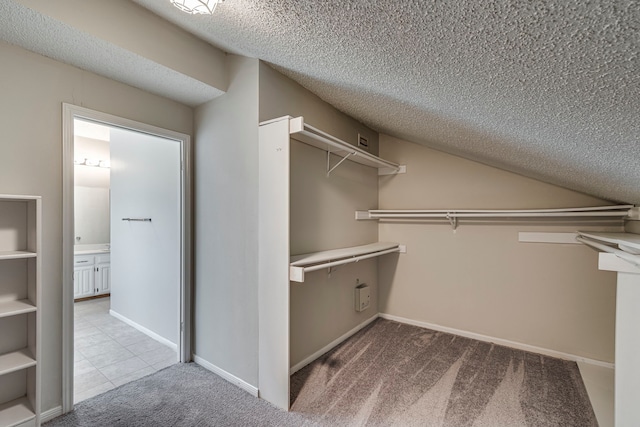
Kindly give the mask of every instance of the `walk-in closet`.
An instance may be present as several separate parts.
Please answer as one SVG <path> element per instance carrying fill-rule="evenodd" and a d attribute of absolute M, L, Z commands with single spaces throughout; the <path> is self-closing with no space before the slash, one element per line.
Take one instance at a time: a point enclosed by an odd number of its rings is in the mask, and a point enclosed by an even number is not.
<path fill-rule="evenodd" d="M 560 360 L 579 361 L 613 372 L 611 349 L 595 343 L 609 340 L 610 323 L 596 324 L 616 308 L 610 304 L 616 286 L 611 276 L 597 269 L 597 253 L 587 246 L 599 234 L 624 236 L 624 221 L 638 214 L 633 205 L 618 205 L 385 136 L 372 142 L 355 132 L 350 144 L 317 128 L 302 117 L 287 116 L 260 123 L 259 140 L 260 186 L 259 319 L 259 396 L 286 410 L 291 402 L 290 377 L 378 319 L 382 318 Z M 584 334 L 585 321 L 598 329 Z M 634 260 L 638 254 L 626 252 Z"/>

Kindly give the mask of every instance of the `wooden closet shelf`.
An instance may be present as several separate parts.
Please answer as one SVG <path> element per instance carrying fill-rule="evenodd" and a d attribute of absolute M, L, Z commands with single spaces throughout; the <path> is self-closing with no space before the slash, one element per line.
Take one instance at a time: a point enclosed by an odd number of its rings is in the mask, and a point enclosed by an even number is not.
<path fill-rule="evenodd" d="M 316 128 L 305 123 L 303 117 L 290 118 L 290 134 L 292 138 L 304 143 L 326 151 L 343 158 L 343 160 L 348 160 L 371 167 L 378 168 L 378 175 L 389 175 L 406 172 L 406 166 L 395 163 L 381 158 L 353 145 L 339 139 Z"/>
<path fill-rule="evenodd" d="M 582 236 L 598 241 L 605 242 L 605 243 L 618 245 L 619 248 L 628 252 L 637 254 L 640 253 L 640 235 L 638 234 L 619 232 L 587 232 L 579 231 L 578 233 Z"/>
<path fill-rule="evenodd" d="M 370 244 L 352 247 L 329 250 L 293 256 L 290 257 L 290 281 L 304 282 L 304 273 L 341 265 L 396 252 L 406 252 L 405 246 L 392 242 L 378 242 Z"/>
<path fill-rule="evenodd" d="M 14 426 L 23 424 L 34 419 L 35 418 L 35 414 L 29 400 L 25 397 L 19 398 L 0 405 L 0 425 L 7 426 Z"/>
<path fill-rule="evenodd" d="M 37 257 L 37 253 L 36 252 L 26 251 L 1 251 L 0 254 L 0 260 L 21 259 L 29 258 L 33 258 Z"/>
<path fill-rule="evenodd" d="M 0 302 L 0 318 L 5 317 L 23 314 L 36 311 L 37 307 L 30 301 L 26 299 L 21 300 Z"/>
<path fill-rule="evenodd" d="M 33 366 L 37 363 L 31 351 L 27 348 L 23 348 L 23 349 L 0 355 L 0 375 L 3 375 Z"/>

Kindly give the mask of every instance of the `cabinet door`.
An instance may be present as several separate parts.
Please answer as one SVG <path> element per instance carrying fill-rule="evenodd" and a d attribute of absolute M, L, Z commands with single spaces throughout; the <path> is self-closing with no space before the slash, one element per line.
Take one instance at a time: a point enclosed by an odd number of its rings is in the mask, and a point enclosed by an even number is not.
<path fill-rule="evenodd" d="M 94 275 L 95 277 L 94 266 L 87 266 L 87 267 L 74 268 L 74 298 L 80 298 L 89 296 L 94 295 L 95 284 Z"/>
<path fill-rule="evenodd" d="M 102 263 L 97 265 L 96 272 L 96 281 L 95 285 L 96 289 L 96 294 L 105 294 L 110 292 L 110 287 L 111 275 L 110 264 Z"/>

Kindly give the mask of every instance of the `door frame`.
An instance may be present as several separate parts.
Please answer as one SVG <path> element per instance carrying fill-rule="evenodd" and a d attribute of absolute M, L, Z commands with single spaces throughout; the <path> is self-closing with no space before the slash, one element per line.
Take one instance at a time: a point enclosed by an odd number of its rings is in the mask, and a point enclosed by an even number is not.
<path fill-rule="evenodd" d="M 62 106 L 63 130 L 63 248 L 62 325 L 63 329 L 62 368 L 62 413 L 73 411 L 74 331 L 74 290 L 73 286 L 74 228 L 74 119 L 81 119 L 149 134 L 179 142 L 181 147 L 181 256 L 180 311 L 179 315 L 180 329 L 178 348 L 178 362 L 188 362 L 192 360 L 191 332 L 192 328 L 192 263 L 191 250 L 192 246 L 191 181 L 191 137 L 185 134 L 63 102 Z"/>

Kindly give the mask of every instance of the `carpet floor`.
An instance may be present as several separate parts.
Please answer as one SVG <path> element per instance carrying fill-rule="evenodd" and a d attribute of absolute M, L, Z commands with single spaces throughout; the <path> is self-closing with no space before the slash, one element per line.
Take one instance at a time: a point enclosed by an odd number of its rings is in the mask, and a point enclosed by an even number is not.
<path fill-rule="evenodd" d="M 539 355 L 449 334 L 386 320 L 378 319 L 369 326 L 291 377 L 292 411 L 310 416 L 325 425 L 470 426 L 598 426 L 576 363 Z"/>
<path fill-rule="evenodd" d="M 75 411 L 44 424 L 49 427 L 84 426 L 445 426 L 598 426 L 576 364 L 404 324 L 379 319 L 348 340 L 292 376 L 291 381 L 292 411 L 287 413 L 251 395 L 195 364 L 176 365 L 77 404 Z"/>

